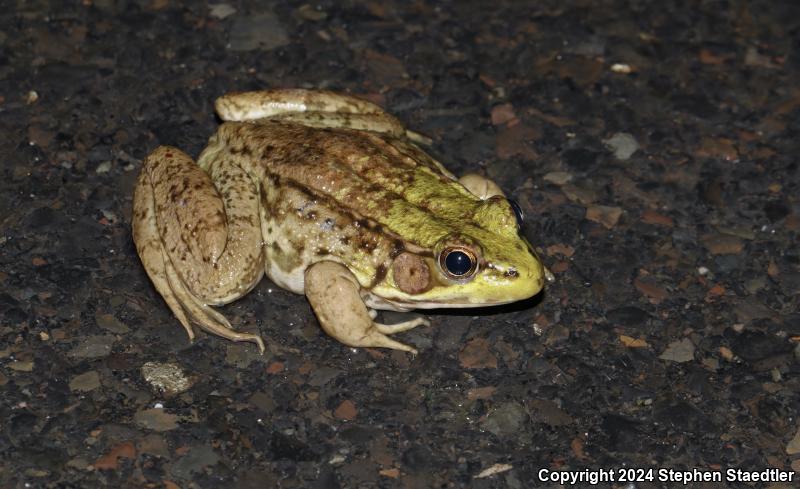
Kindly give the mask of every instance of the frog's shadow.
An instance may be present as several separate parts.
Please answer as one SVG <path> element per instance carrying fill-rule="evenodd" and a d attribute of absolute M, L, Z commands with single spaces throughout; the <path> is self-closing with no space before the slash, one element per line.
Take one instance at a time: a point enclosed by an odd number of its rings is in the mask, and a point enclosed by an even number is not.
<path fill-rule="evenodd" d="M 416 310 L 416 312 L 421 312 L 425 314 L 447 316 L 492 316 L 520 312 L 532 309 L 539 305 L 545 300 L 546 290 L 544 290 L 530 298 L 503 305 L 460 308 L 437 308 L 425 310 Z"/>

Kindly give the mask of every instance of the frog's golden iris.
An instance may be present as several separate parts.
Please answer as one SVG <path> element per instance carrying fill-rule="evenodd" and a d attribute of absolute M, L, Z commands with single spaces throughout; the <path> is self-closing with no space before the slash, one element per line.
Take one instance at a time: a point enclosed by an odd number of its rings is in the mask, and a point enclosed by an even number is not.
<path fill-rule="evenodd" d="M 422 139 L 374 104 L 348 96 L 323 91 L 276 90 L 229 94 L 216 101 L 217 112 L 224 121 L 195 164 L 189 156 L 175 148 L 163 146 L 153 151 L 143 163 L 134 198 L 133 235 L 137 250 L 151 280 L 192 339 L 192 324 L 234 341 L 254 341 L 263 352 L 264 345 L 260 335 L 235 332 L 225 317 L 211 307 L 234 301 L 252 289 L 265 272 L 278 286 L 306 295 L 325 332 L 347 345 L 415 350 L 387 336 L 429 322 L 422 318 L 391 325 L 374 322 L 374 309 L 407 310 L 418 308 L 468 307 L 506 303 L 530 297 L 542 289 L 544 278 L 543 266 L 519 231 L 520 208 L 505 198 L 495 183 L 474 174 L 458 179 L 413 143 Z"/>

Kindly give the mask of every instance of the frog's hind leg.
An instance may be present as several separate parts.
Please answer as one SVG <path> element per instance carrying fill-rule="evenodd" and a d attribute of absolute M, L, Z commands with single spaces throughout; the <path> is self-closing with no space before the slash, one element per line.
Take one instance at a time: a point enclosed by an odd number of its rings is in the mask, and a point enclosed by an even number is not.
<path fill-rule="evenodd" d="M 133 238 L 139 255 L 146 272 L 157 290 L 186 331 L 191 341 L 195 336 L 192 326 L 170 285 L 166 270 L 165 261 L 166 256 L 155 223 L 155 213 L 152 188 L 149 184 L 147 175 L 143 170 L 139 176 L 134 195 L 133 210 Z"/>
<path fill-rule="evenodd" d="M 298 123 L 312 127 L 346 128 L 360 130 L 366 130 L 401 138 L 406 138 L 417 143 L 431 145 L 430 139 L 418 133 L 407 130 L 397 118 L 389 114 L 376 104 L 353 96 L 322 90 L 288 89 L 275 89 L 259 91 L 230 93 L 218 98 L 215 103 L 216 112 L 223 121 L 252 121 L 267 118 Z"/>
<path fill-rule="evenodd" d="M 382 347 L 417 353 L 414 348 L 389 338 L 387 335 L 407 330 L 420 325 L 427 324 L 426 320 L 419 318 L 394 325 L 385 325 L 374 322 L 360 295 L 360 285 L 351 272 L 344 266 L 336 262 L 325 261 L 314 264 L 305 271 L 305 293 L 324 331 L 330 336 L 347 345 L 357 347 Z"/>
<path fill-rule="evenodd" d="M 195 336 L 191 322 L 210 332 L 234 341 L 255 342 L 263 353 L 265 344 L 258 335 L 234 332 L 225 317 L 208 305 L 228 302 L 237 296 L 216 297 L 212 285 L 223 283 L 215 275 L 216 264 L 226 260 L 227 248 L 236 248 L 242 240 L 231 242 L 226 236 L 228 226 L 224 225 L 225 209 L 209 177 L 186 155 L 175 148 L 159 147 L 145 160 L 134 194 L 133 236 L 137 251 L 152 282 L 187 332 L 191 341 Z M 195 283 L 210 283 L 212 288 L 204 291 L 205 301 L 187 286 L 185 279 L 176 269 L 175 263 L 179 263 L 187 276 Z M 253 285 L 246 283 L 242 288 L 248 289 Z M 261 269 L 262 264 L 258 262 L 254 264 Z M 192 193 L 183 192 L 190 188 Z"/>
<path fill-rule="evenodd" d="M 323 90 L 289 89 L 274 89 L 257 91 L 228 93 L 215 100 L 215 108 L 222 121 L 247 121 L 276 116 L 280 114 L 304 112 L 366 114 L 387 114 L 381 107 L 371 102 L 356 97 Z"/>

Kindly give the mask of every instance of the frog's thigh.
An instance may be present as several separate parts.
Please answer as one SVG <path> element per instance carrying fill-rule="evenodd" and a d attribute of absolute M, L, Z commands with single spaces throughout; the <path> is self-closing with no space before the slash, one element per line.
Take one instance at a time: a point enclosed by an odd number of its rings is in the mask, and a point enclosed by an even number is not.
<path fill-rule="evenodd" d="M 469 173 L 464 175 L 458 180 L 469 192 L 483 200 L 484 200 L 497 195 L 505 197 L 505 195 L 498 185 L 490 179 L 474 173 Z"/>
<path fill-rule="evenodd" d="M 401 323 L 402 327 L 392 330 L 392 327 L 374 323 L 359 293 L 360 286 L 350 271 L 339 263 L 325 261 L 314 264 L 305 271 L 305 293 L 324 331 L 339 341 L 347 345 L 357 347 L 383 347 L 417 353 L 414 348 L 391 339 L 385 335 L 412 328 L 422 323 L 410 325 L 413 321 Z"/>

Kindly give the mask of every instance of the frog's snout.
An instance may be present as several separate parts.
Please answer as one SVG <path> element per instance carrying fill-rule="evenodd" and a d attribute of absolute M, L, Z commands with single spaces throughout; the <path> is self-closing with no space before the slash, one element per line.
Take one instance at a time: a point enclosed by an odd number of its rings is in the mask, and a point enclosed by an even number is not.
<path fill-rule="evenodd" d="M 529 262 L 517 279 L 520 282 L 515 286 L 519 292 L 520 300 L 532 297 L 537 294 L 543 289 L 545 281 L 545 274 L 544 267 L 541 261 L 533 253 Z"/>

